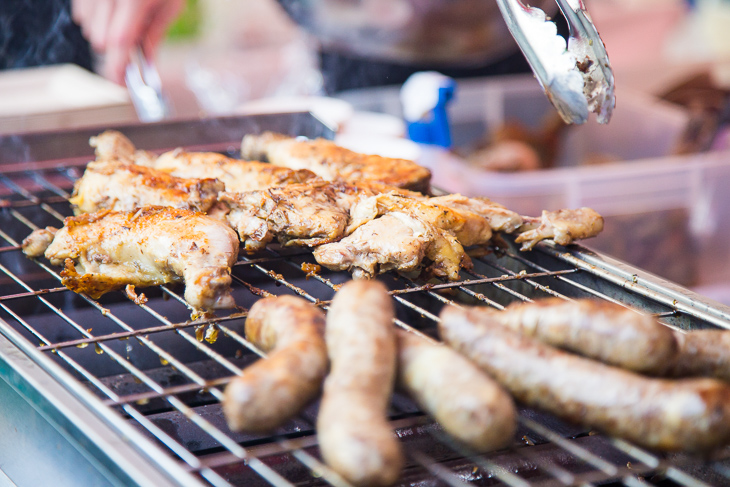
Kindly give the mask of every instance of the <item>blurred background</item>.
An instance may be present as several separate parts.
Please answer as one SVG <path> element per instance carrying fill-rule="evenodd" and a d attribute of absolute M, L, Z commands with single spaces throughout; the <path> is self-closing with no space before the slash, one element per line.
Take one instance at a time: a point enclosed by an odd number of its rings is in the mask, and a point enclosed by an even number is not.
<path fill-rule="evenodd" d="M 537 215 L 542 211 L 589 205 L 607 217 L 605 233 L 585 244 L 730 305 L 730 156 L 726 126 L 730 116 L 730 0 L 584 0 L 605 45 L 615 74 L 618 107 L 609 125 L 565 126 L 557 117 L 513 42 L 493 1 L 297 0 L 187 0 L 181 13 L 169 29 L 156 55 L 156 65 L 172 118 L 188 119 L 271 111 L 310 110 L 337 131 L 337 141 L 355 150 L 415 159 L 433 170 L 434 185 L 446 191 L 488 197 L 524 214 Z M 0 133 L 140 123 L 126 88 L 70 65 L 0 72 Z M 415 71 L 436 70 L 456 80 L 453 100 L 445 107 L 452 145 L 445 147 L 408 141 L 401 97 L 401 85 Z M 530 2 L 556 14 L 553 1 Z"/>

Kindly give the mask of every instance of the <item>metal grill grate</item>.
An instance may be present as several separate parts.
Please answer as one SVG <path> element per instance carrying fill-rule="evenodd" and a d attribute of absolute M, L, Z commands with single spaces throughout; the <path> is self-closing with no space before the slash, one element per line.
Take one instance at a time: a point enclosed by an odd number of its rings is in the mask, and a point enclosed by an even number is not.
<path fill-rule="evenodd" d="M 131 425 L 140 433 L 133 445 L 156 464 L 164 454 L 174 460 L 158 468 L 180 470 L 175 482 L 193 485 L 347 485 L 319 459 L 314 431 L 316 404 L 271 436 L 232 433 L 226 426 L 219 403 L 226 383 L 261 354 L 242 334 L 247 310 L 261 295 L 294 293 L 325 308 L 348 274 L 326 271 L 308 274 L 302 264 L 315 264 L 310 252 L 271 247 L 257 256 L 240 258 L 233 270 L 235 299 L 241 309 L 206 320 L 189 321 L 190 312 L 177 286 L 144 289 L 149 302 L 137 306 L 120 293 L 112 293 L 96 301 L 63 288 L 58 271 L 43 260 L 28 261 L 19 250 L 21 239 L 39 226 L 58 225 L 71 212 L 66 201 L 83 168 L 76 159 L 59 165 L 27 171 L 14 167 L 0 172 L 0 332 L 32 356 L 43 356 L 41 363 L 67 385 L 83 385 L 91 408 L 109 421 Z M 400 482 L 421 485 L 554 485 L 697 486 L 730 484 L 730 450 L 717 451 L 710 460 L 682 455 L 662 455 L 564 423 L 549 415 L 521 407 L 518 433 L 510 449 L 479 456 L 452 441 L 404 395 L 395 393 L 391 406 L 392 424 L 407 451 L 408 465 Z M 510 302 L 554 295 L 567 299 L 587 296 L 627 304 L 654 313 L 672 328 L 730 327 L 727 311 L 662 281 L 580 248 L 571 250 L 544 244 L 531 253 L 519 253 L 509 241 L 481 256 L 474 255 L 475 270 L 462 273 L 462 282 L 422 284 L 392 273 L 381 277 L 397 303 L 396 325 L 433 338 L 440 308 L 447 304 L 479 304 L 501 308 Z M 206 329 L 218 331 L 216 340 L 204 340 Z"/>

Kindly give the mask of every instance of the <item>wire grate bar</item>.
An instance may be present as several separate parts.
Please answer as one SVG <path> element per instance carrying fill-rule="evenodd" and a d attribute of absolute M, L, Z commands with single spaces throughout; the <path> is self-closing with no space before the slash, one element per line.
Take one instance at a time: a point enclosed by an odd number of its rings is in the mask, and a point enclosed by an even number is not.
<path fill-rule="evenodd" d="M 60 220 L 63 221 L 64 217 L 42 200 L 23 188 L 19 186 L 14 182 L 6 177 L 7 176 L 0 175 L 0 181 L 9 188 L 14 190 L 33 204 L 38 205 L 44 210 Z M 60 202 L 65 201 L 65 199 L 61 199 Z"/>
<path fill-rule="evenodd" d="M 19 293 L 7 295 L 0 296 L 0 302 L 5 301 L 9 301 L 28 297 L 39 296 L 47 294 L 51 294 L 61 292 L 69 292 L 68 288 L 64 287 L 58 287 L 56 288 L 44 289 L 36 291 L 30 291 L 23 293 Z"/>
<path fill-rule="evenodd" d="M 535 289 L 550 295 L 564 299 L 570 299 L 570 298 L 551 289 L 547 286 L 541 284 L 531 279 L 530 276 L 526 276 L 527 272 L 522 273 L 523 281 L 531 285 Z M 517 273 L 495 262 L 490 262 L 480 258 L 480 262 L 481 262 L 493 268 L 494 269 L 509 275 L 521 275 Z"/>
<path fill-rule="evenodd" d="M 223 317 L 217 317 L 187 322 L 175 323 L 168 325 L 163 325 L 141 329 L 95 336 L 87 338 L 54 343 L 44 346 L 38 348 L 39 351 L 45 351 L 53 349 L 57 350 L 87 344 L 116 340 L 121 340 L 133 337 L 195 327 L 235 320 L 246 317 L 248 313 L 236 313 L 231 315 Z M 35 293 L 22 293 L 24 294 L 13 295 L 21 297 L 35 295 Z M 55 288 L 53 291 L 68 291 L 68 288 Z M 43 294 L 41 291 L 37 294 Z M 51 292 L 47 289 L 46 292 Z"/>
<path fill-rule="evenodd" d="M 424 291 L 429 290 L 435 290 L 457 288 L 464 286 L 470 286 L 484 284 L 489 284 L 521 280 L 528 278 L 560 276 L 578 272 L 580 270 L 572 269 L 557 271 L 549 271 L 545 270 L 537 273 L 509 276 L 511 275 L 505 275 L 493 278 L 487 278 L 473 279 L 437 284 L 427 284 L 405 290 L 395 290 L 391 294 L 404 294 Z"/>
<path fill-rule="evenodd" d="M 662 467 L 664 463 L 658 458 L 641 448 L 631 444 L 624 440 L 620 439 L 612 439 L 612 442 L 616 448 L 624 452 L 644 464 L 654 469 L 658 469 Z M 705 483 L 700 481 L 690 476 L 673 466 L 669 466 L 665 471 L 665 475 L 678 484 L 688 487 L 710 487 Z"/>
<path fill-rule="evenodd" d="M 427 455 L 419 451 L 410 451 L 410 457 L 440 480 L 442 481 L 451 487 L 461 487 L 468 486 L 469 484 L 456 475 L 449 469 L 441 465 Z"/>
<path fill-rule="evenodd" d="M 72 367 L 76 371 L 108 397 L 113 398 L 119 397 L 92 374 L 90 373 L 79 364 L 68 356 L 62 352 L 58 352 L 58 356 Z M 47 342 L 47 339 L 39 333 L 17 314 L 0 302 L 0 308 L 1 308 L 25 328 L 33 333 L 39 339 Z"/>
<path fill-rule="evenodd" d="M 201 429 L 211 436 L 223 446 L 239 457 L 245 458 L 246 454 L 244 449 L 224 433 L 219 430 L 210 423 L 197 414 L 183 402 L 174 397 L 166 397 L 170 404 L 177 409 Z M 151 389 L 162 395 L 164 389 L 146 374 L 101 342 L 99 346 L 101 350 L 109 355 L 113 360 L 126 369 Z M 138 335 L 137 339 L 145 344 L 162 357 L 164 356 L 167 360 L 181 370 L 185 371 L 187 376 L 198 380 L 199 385 L 203 386 L 206 382 L 181 362 L 143 337 Z M 41 297 L 39 297 L 53 312 L 70 324 L 86 337 L 90 337 L 89 332 Z M 112 319 L 118 324 L 130 331 L 130 327 L 107 310 L 104 315 Z M 85 295 L 80 295 L 100 311 L 104 310 L 97 302 Z"/>
<path fill-rule="evenodd" d="M 200 343 L 195 336 L 191 336 L 179 327 L 174 331 L 196 348 L 215 360 L 233 373 L 240 373 L 240 369 L 216 352 Z M 187 375 L 191 379 L 201 384 L 205 383 L 204 379 L 190 369 L 167 352 L 159 348 L 150 341 L 145 339 L 145 343 L 157 353 Z M 171 327 L 175 325 L 151 308 L 144 304 L 139 306 L 166 326 Z M 203 324 L 197 326 L 215 326 L 213 325 Z M 177 364 L 180 364 L 179 368 Z"/>
<path fill-rule="evenodd" d="M 66 198 L 62 197 L 48 197 L 46 198 L 36 198 L 36 200 L 20 200 L 14 201 L 4 200 L 0 200 L 0 208 L 26 208 L 38 206 L 43 205 L 63 203 L 66 202 Z"/>
<path fill-rule="evenodd" d="M 214 438 L 222 445 L 241 458 L 245 458 L 245 450 L 214 426 L 195 413 L 182 402 L 173 397 L 168 397 L 168 402 L 181 412 L 200 428 Z M 161 394 L 163 388 L 142 372 L 102 343 L 98 346 L 117 362 L 152 389 Z M 192 378 L 202 385 L 206 382 L 181 362 L 142 336 L 135 337 L 177 368 L 185 372 L 188 377 Z M 83 295 L 84 299 L 106 316 L 111 318 L 120 326 L 128 331 L 133 331 L 130 327 L 107 310 L 103 309 L 98 303 L 87 296 Z M 57 314 L 88 338 L 91 337 L 89 333 L 42 298 L 39 298 Z M 53 272 L 47 269 L 59 279 L 61 278 Z M 34 225 L 28 221 L 30 228 Z"/>
<path fill-rule="evenodd" d="M 227 368 L 232 372 L 237 375 L 241 373 L 241 369 L 235 366 L 222 356 L 214 352 L 209 348 L 204 346 L 196 339 L 179 329 L 175 331 L 219 363 Z M 308 466 L 318 464 L 324 466 L 313 457 L 302 450 L 297 450 L 292 453 L 296 459 Z M 223 394 L 219 389 L 209 382 L 207 386 L 199 382 L 196 377 L 187 374 L 187 370 L 183 370 L 189 378 L 196 381 L 199 385 L 203 385 L 206 390 L 219 400 L 222 400 Z M 218 431 L 213 426 L 213 433 L 208 431 L 209 425 L 207 422 L 202 422 L 194 417 L 190 417 L 191 420 L 200 426 L 209 434 L 221 442 L 217 437 Z M 323 478 L 330 483 L 334 482 L 336 484 L 342 480 L 339 476 L 329 479 L 334 472 L 327 468 L 318 469 L 323 472 Z M 146 305 L 141 305 L 145 310 L 156 317 L 159 321 L 166 322 L 167 320 Z M 232 330 L 226 329 L 227 332 L 236 337 L 241 341 L 247 341 Z M 164 398 L 172 403 L 174 398 L 170 396 L 169 388 L 164 395 Z M 228 447 L 229 451 L 240 457 L 242 455 L 234 448 Z M 184 302 L 184 300 L 168 289 L 164 288 L 165 291 Z M 263 476 L 269 475 L 268 471 L 257 472 Z M 163 396 L 162 392 L 158 391 L 158 398 Z M 229 379 L 221 383 L 226 383 L 231 380 Z M 309 295 L 310 300 L 316 300 Z M 266 272 L 267 275 L 271 276 L 270 272 Z M 151 393 L 146 395 L 151 397 Z M 226 435 L 225 440 L 229 439 Z"/>
<path fill-rule="evenodd" d="M 36 183 L 60 197 L 59 200 L 63 201 L 67 201 L 71 196 L 67 191 L 58 186 L 54 184 L 45 177 L 43 173 L 34 171 L 28 171 L 26 174 L 30 176 Z"/>
<path fill-rule="evenodd" d="M 253 259 L 249 259 L 244 257 L 245 260 L 238 260 L 235 264 L 234 262 L 234 267 L 248 266 L 271 263 L 276 262 L 287 261 L 290 259 L 295 257 L 311 255 L 310 253 L 301 253 L 285 256 L 281 256 L 281 255 L 269 257 L 265 257 Z"/>
<path fill-rule="evenodd" d="M 288 448 L 293 456 L 301 463 L 307 467 L 315 474 L 325 479 L 330 484 L 336 487 L 351 487 L 351 484 L 349 483 L 336 472 L 301 448 L 296 448 L 291 446 L 289 440 L 283 439 L 277 440 L 284 448 Z"/>
<path fill-rule="evenodd" d="M 547 439 L 573 454 L 578 458 L 605 473 L 608 478 L 618 478 L 619 474 L 618 468 L 585 449 L 565 438 L 553 432 L 547 428 L 532 420 L 521 416 L 520 422 Z M 629 475 L 621 478 L 622 482 L 629 487 L 635 486 L 650 487 L 650 485 L 638 478 Z"/>
<path fill-rule="evenodd" d="M 612 297 L 598 291 L 590 287 L 571 280 L 562 276 L 556 276 L 556 278 L 569 285 L 579 290 L 602 300 L 623 306 L 627 306 L 620 301 Z M 506 255 L 522 263 L 540 271 L 549 272 L 549 270 L 519 255 L 509 252 L 505 252 Z M 583 270 L 579 268 L 575 268 L 576 271 Z"/>
<path fill-rule="evenodd" d="M 430 434 L 436 438 L 437 440 L 450 447 L 453 451 L 457 452 L 472 462 L 484 471 L 497 478 L 510 487 L 530 487 L 529 483 L 517 475 L 507 470 L 501 466 L 480 456 L 474 452 L 463 446 L 458 444 L 442 432 L 434 430 L 430 430 Z"/>
<path fill-rule="evenodd" d="M 119 406 L 124 404 L 143 403 L 153 399 L 164 399 L 168 396 L 192 392 L 196 392 L 226 385 L 235 377 L 232 376 L 225 377 L 212 380 L 207 380 L 202 386 L 196 383 L 165 387 L 162 392 L 158 392 L 152 391 L 126 395 L 118 397 L 114 399 L 109 399 L 102 401 L 109 406 Z"/>

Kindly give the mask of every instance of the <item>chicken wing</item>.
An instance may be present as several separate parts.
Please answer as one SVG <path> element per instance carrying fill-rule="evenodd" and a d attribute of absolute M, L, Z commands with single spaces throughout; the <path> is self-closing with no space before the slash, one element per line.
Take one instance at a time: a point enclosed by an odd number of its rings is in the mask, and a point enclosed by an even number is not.
<path fill-rule="evenodd" d="M 253 252 L 260 250 L 275 238 L 284 246 L 295 245 L 314 246 L 335 241 L 342 237 L 349 217 L 345 202 L 338 202 L 336 188 L 329 183 L 321 182 L 313 184 L 293 184 L 286 186 L 242 193 L 221 193 L 221 201 L 231 208 L 226 218 L 229 223 L 238 233 L 246 251 Z"/>
<path fill-rule="evenodd" d="M 425 193 L 428 192 L 431 174 L 429 170 L 409 160 L 388 158 L 375 155 L 367 155 L 354 152 L 339 146 L 333 142 L 325 139 L 303 140 L 268 132 L 260 135 L 246 135 L 242 141 L 241 152 L 243 159 L 266 160 L 273 164 L 294 169 L 309 169 L 325 180 L 332 181 L 340 179 L 352 182 L 363 181 L 373 181 L 397 187 L 405 188 Z"/>
<path fill-rule="evenodd" d="M 215 179 L 189 179 L 179 178 L 151 168 L 113 160 L 90 161 L 82 178 L 75 182 L 73 196 L 69 200 L 75 214 L 89 213 L 104 209 L 120 211 L 130 211 L 135 208 L 150 205 L 175 207 L 207 213 L 217 201 L 219 192 L 224 190 L 223 183 Z"/>
<path fill-rule="evenodd" d="M 600 214 L 590 208 L 585 207 L 578 209 L 564 209 L 552 212 L 543 211 L 541 218 L 525 218 L 524 224 L 517 230 L 519 234 L 514 242 L 523 243 L 521 250 L 530 250 L 540 241 L 546 239 L 553 239 L 557 244 L 568 245 L 575 240 L 593 237 L 599 234 L 603 229 L 604 221 Z"/>
<path fill-rule="evenodd" d="M 57 231 L 51 227 L 33 232 L 23 243 L 23 250 L 30 256 L 38 256 L 44 243 L 49 241 L 49 235 L 56 233 L 43 255 L 54 265 L 65 265 L 61 274 L 63 284 L 73 291 L 86 294 L 95 299 L 106 293 L 130 285 L 143 287 L 173 282 L 185 282 L 185 299 L 195 309 L 207 309 L 230 308 L 236 306 L 229 287 L 232 281 L 230 271 L 238 256 L 238 240 L 235 232 L 224 223 L 197 212 L 187 210 L 159 207 L 146 207 L 130 212 L 116 212 L 108 210 L 66 218 L 63 228 Z"/>

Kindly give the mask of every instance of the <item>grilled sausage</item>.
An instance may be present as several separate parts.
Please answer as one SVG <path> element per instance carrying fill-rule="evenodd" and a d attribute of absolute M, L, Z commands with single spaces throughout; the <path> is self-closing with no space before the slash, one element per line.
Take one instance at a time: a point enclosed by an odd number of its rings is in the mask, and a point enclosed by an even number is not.
<path fill-rule="evenodd" d="M 730 386 L 713 379 L 694 379 L 678 380 L 652 379 L 559 350 L 518 333 L 497 323 L 488 315 L 469 309 L 446 307 L 441 314 L 440 330 L 444 340 L 476 363 L 510 391 L 518 401 L 544 409 L 568 420 L 599 429 L 611 435 L 622 437 L 649 448 L 672 451 L 703 451 L 726 445 L 730 439 Z"/>
<path fill-rule="evenodd" d="M 400 329 L 397 334 L 398 342 L 398 382 L 422 408 L 437 420 L 449 434 L 477 451 L 489 451 L 505 446 L 513 437 L 516 427 L 516 411 L 512 399 L 504 389 L 471 362 L 452 349 L 442 344 L 431 343 L 423 338 Z"/>
<path fill-rule="evenodd" d="M 669 375 L 677 377 L 694 376 L 701 376 L 716 377 L 730 382 L 730 331 L 724 330 L 697 330 L 684 333 L 675 333 L 679 347 L 679 351 L 673 364 L 669 371 Z"/>
<path fill-rule="evenodd" d="M 326 463 L 352 484 L 360 486 L 389 486 L 397 480 L 403 465 L 403 458 L 400 446 L 387 420 L 387 410 L 395 379 L 396 353 L 395 331 L 392 322 L 394 315 L 393 304 L 383 285 L 376 281 L 349 281 L 335 296 L 327 315 L 325 335 L 332 370 L 325 382 L 324 391 L 317 422 L 318 437 L 321 454 Z"/>
<path fill-rule="evenodd" d="M 245 326 L 246 335 L 249 340 L 269 355 L 246 368 L 241 375 L 230 382 L 224 392 L 223 408 L 229 427 L 235 431 L 267 432 L 279 426 L 296 414 L 319 393 L 328 367 L 327 351 L 323 336 L 325 318 L 323 312 L 303 299 L 292 296 L 262 298 L 253 305 L 248 315 Z"/>
<path fill-rule="evenodd" d="M 548 298 L 530 303 L 517 303 L 509 305 L 502 312 L 485 308 L 477 308 L 472 312 L 488 314 L 501 323 L 521 333 L 551 345 L 569 350 L 606 363 L 638 372 L 659 375 L 665 372 L 677 353 L 677 344 L 672 331 L 651 316 L 639 314 L 617 304 L 588 299 L 566 301 L 559 298 Z"/>

